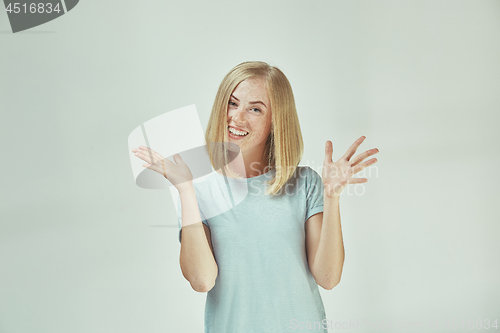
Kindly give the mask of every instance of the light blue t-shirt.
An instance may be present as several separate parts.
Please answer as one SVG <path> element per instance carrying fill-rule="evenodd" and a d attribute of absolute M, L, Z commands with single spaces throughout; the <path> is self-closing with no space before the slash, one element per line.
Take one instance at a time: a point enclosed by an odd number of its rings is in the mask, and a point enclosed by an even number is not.
<path fill-rule="evenodd" d="M 323 184 L 320 175 L 308 166 L 299 166 L 292 177 L 282 189 L 279 196 L 273 197 L 265 195 L 266 183 L 275 173 L 274 169 L 257 177 L 241 179 L 227 178 L 215 172 L 202 182 L 194 184 L 201 216 L 203 221 L 210 229 L 215 258 L 218 266 L 218 275 L 214 286 L 207 294 L 205 310 L 205 333 L 234 333 L 327 332 L 325 311 L 318 287 L 309 269 L 306 252 L 305 233 L 305 222 L 311 216 L 323 211 Z M 180 199 L 178 205 L 178 227 L 182 227 Z M 178 234 L 181 241 L 182 228 Z"/>

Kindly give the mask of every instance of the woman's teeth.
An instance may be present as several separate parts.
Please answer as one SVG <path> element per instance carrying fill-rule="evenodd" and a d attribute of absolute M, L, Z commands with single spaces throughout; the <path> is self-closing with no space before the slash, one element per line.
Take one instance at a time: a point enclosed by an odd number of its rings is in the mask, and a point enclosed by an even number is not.
<path fill-rule="evenodd" d="M 232 134 L 240 136 L 244 136 L 248 134 L 248 132 L 240 131 L 235 129 L 231 127 L 228 127 L 229 130 Z"/>

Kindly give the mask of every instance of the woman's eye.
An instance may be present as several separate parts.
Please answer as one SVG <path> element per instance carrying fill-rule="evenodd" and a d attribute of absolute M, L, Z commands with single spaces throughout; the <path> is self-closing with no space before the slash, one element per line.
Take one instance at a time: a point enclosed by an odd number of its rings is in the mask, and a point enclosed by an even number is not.
<path fill-rule="evenodd" d="M 256 108 L 253 108 L 253 110 L 255 110 L 256 112 L 260 112 L 262 111 Z"/>
<path fill-rule="evenodd" d="M 236 103 L 230 101 L 229 104 L 229 105 L 236 106 Z"/>

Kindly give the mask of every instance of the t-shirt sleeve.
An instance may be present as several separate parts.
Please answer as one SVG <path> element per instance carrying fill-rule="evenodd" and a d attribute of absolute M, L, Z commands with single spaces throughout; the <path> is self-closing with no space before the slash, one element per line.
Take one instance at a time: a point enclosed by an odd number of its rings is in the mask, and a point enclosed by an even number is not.
<path fill-rule="evenodd" d="M 179 242 L 181 242 L 182 226 L 182 209 L 180 197 L 178 197 L 177 206 L 177 214 L 179 229 Z M 210 226 L 209 225 L 201 209 L 199 209 L 200 213 L 200 218 L 201 216 L 202 221 L 205 225 Z M 198 206 L 199 208 L 199 203 Z"/>
<path fill-rule="evenodd" d="M 323 184 L 321 176 L 313 169 L 307 166 L 308 169 L 306 183 L 307 194 L 306 213 L 306 221 L 313 215 L 318 213 L 323 212 Z"/>

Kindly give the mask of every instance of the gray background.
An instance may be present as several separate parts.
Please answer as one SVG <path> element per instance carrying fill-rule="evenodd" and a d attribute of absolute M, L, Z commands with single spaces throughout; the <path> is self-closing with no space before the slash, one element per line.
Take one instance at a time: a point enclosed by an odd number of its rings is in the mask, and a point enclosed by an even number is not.
<path fill-rule="evenodd" d="M 235 1 L 85 1 L 64 16 L 23 33 L 12 34 L 5 11 L 0 11 L 0 130 L 2 143 L 0 217 L 0 332 L 107 332 L 202 332 L 205 294 L 193 291 L 180 272 L 178 229 L 150 226 L 177 223 L 174 207 L 168 190 L 143 190 L 134 184 L 127 147 L 128 134 L 142 123 L 162 113 L 195 103 L 205 130 L 219 81 L 234 65 L 247 60 L 264 60 L 282 69 L 293 85 L 306 150 L 301 165 L 322 166 L 325 140 L 333 140 L 337 160 L 360 135 L 368 136 L 357 152 L 379 147 L 377 170 L 356 196 L 352 184 L 340 200 L 346 259 L 341 283 L 331 291 L 321 290 L 328 319 L 340 322 L 363 320 L 394 323 L 458 320 L 466 326 L 471 321 L 499 318 L 498 220 L 498 134 L 500 91 L 500 1 L 346 1 L 324 0 L 239 2 Z M 356 332 L 382 331 L 358 326 Z"/>

